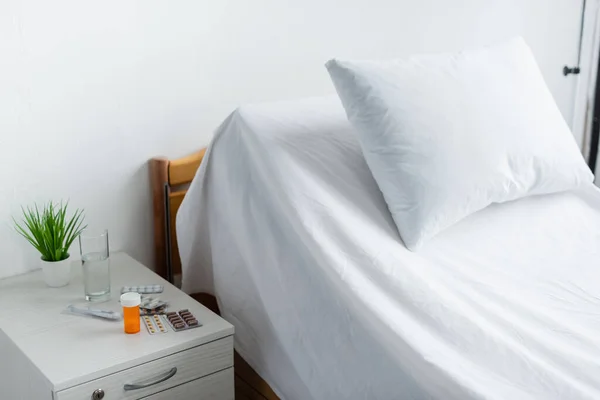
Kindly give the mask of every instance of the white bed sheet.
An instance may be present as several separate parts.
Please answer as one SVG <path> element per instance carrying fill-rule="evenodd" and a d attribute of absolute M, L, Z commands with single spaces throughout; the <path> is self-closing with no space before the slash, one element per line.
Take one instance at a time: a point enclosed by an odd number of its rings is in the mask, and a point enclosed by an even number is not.
<path fill-rule="evenodd" d="M 438 235 L 415 254 L 404 248 L 382 197 L 362 157 L 358 144 L 336 97 L 248 106 L 237 110 L 220 126 L 177 216 L 179 248 L 183 265 L 184 290 L 215 292 L 224 317 L 236 326 L 235 347 L 283 399 L 600 399 L 600 196 L 594 185 L 580 192 L 535 197 L 488 207 Z"/>

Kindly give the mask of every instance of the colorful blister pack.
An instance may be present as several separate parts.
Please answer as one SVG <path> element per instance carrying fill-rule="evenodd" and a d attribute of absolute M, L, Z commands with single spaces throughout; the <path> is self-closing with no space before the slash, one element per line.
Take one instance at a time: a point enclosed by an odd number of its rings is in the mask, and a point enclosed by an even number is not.
<path fill-rule="evenodd" d="M 143 316 L 141 317 L 149 333 L 149 334 L 153 335 L 159 333 L 166 333 L 168 330 L 167 326 L 163 319 L 158 315 L 154 315 L 150 316 Z"/>

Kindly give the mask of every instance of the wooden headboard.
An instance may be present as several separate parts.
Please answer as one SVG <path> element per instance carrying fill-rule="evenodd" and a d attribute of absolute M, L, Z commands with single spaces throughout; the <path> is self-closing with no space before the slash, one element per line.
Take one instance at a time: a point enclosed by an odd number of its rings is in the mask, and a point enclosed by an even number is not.
<path fill-rule="evenodd" d="M 164 278 L 176 284 L 181 284 L 181 262 L 178 251 L 175 225 L 177 212 L 187 191 L 189 184 L 192 180 L 203 159 L 206 149 L 204 149 L 185 157 L 173 160 L 162 157 L 157 157 L 150 160 L 150 177 L 153 205 L 153 216 L 155 260 L 155 271 Z"/>

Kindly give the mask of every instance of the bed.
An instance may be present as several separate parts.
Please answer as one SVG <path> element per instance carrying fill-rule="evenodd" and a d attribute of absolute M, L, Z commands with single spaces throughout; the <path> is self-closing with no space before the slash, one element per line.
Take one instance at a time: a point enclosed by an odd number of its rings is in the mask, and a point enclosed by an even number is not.
<path fill-rule="evenodd" d="M 153 206 L 153 240 L 155 272 L 181 288 L 181 261 L 178 252 L 175 217 L 191 182 L 206 152 L 206 147 L 187 156 L 178 159 L 170 160 L 164 157 L 156 157 L 150 160 L 149 166 Z M 243 400 L 279 400 L 279 398 L 268 385 L 236 351 L 234 357 L 236 398 Z M 221 314 L 215 297 L 212 291 L 190 293 L 191 296 L 214 312 Z"/>
<path fill-rule="evenodd" d="M 222 316 L 236 326 L 236 351 L 282 399 L 528 399 L 600 399 L 600 240 L 600 192 L 592 184 L 579 191 L 539 196 L 491 206 L 472 215 L 435 237 L 416 253 L 404 248 L 381 194 L 367 167 L 337 97 L 246 106 L 234 111 L 217 131 L 209 148 L 184 160 L 153 160 L 151 169 L 155 202 L 155 238 L 158 271 L 164 274 L 169 264 L 187 292 L 215 295 Z M 190 187 L 179 191 L 176 187 L 191 182 Z"/>

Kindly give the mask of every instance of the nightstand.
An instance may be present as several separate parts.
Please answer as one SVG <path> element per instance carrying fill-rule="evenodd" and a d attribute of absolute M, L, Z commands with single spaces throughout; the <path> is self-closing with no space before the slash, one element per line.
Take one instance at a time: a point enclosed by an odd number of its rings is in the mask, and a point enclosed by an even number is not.
<path fill-rule="evenodd" d="M 168 400 L 198 399 L 225 400 L 234 398 L 233 345 L 233 326 L 124 253 L 112 253 L 111 258 L 111 301 L 103 303 L 91 303 L 93 307 L 117 311 L 121 310 L 118 300 L 122 286 L 141 284 L 162 284 L 166 288 L 160 297 L 169 302 L 172 310 L 189 309 L 204 326 L 184 331 L 150 335 L 142 322 L 140 333 L 132 335 L 123 334 L 123 321 L 114 322 L 62 313 L 68 304 L 85 305 L 80 264 L 73 263 L 73 279 L 68 286 L 61 288 L 46 288 L 40 270 L 0 281 L 0 398 L 8 400 L 40 400 L 137 399 Z"/>

